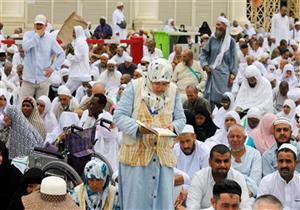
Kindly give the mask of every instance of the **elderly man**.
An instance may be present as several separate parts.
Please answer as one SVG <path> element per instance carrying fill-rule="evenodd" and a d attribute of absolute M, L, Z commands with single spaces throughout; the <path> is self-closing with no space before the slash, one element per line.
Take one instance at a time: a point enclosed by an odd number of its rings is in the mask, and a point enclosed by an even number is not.
<path fill-rule="evenodd" d="M 120 39 L 126 39 L 127 35 L 127 31 L 126 29 L 127 25 L 125 17 L 123 12 L 124 6 L 123 2 L 118 2 L 116 6 L 116 8 L 112 15 L 112 20 L 113 32 L 113 36 L 115 36 L 119 38 Z"/>
<path fill-rule="evenodd" d="M 49 89 L 48 76 L 49 78 L 54 71 L 59 71 L 61 66 L 63 63 L 65 58 L 65 54 L 63 50 L 52 35 L 49 33 L 45 33 L 47 25 L 47 18 L 43 15 L 36 15 L 34 23 L 34 31 L 29 31 L 24 34 L 23 41 L 22 45 L 25 52 L 24 64 L 23 81 L 21 88 L 21 100 L 27 96 L 34 96 L 38 98 L 43 95 L 48 95 Z M 53 63 L 53 56 L 56 56 L 56 58 Z"/>
<path fill-rule="evenodd" d="M 123 74 L 129 74 L 132 78 L 134 72 L 137 68 L 137 67 L 133 62 L 132 64 L 133 58 L 131 56 L 127 56 L 125 59 L 124 63 L 120 64 L 118 67 L 118 71 L 119 71 Z"/>
<path fill-rule="evenodd" d="M 293 141 L 292 136 L 292 127 L 291 123 L 288 119 L 281 117 L 274 121 L 273 125 L 273 129 L 274 137 L 276 141 L 271 147 L 271 148 L 264 152 L 262 156 L 263 177 L 264 176 L 265 176 L 272 173 L 276 171 L 278 167 L 278 164 L 276 160 L 276 152 L 281 145 L 285 143 L 289 143 L 296 147 L 298 152 L 297 154 L 297 158 L 299 161 L 300 153 L 299 155 L 300 147 L 300 146 L 298 142 Z M 300 171 L 300 166 L 298 163 L 296 169 L 299 173 Z"/>
<path fill-rule="evenodd" d="M 263 196 L 259 196 L 255 201 L 253 205 L 253 210 L 283 210 L 283 206 L 279 199 L 272 195 L 261 195 Z"/>
<path fill-rule="evenodd" d="M 110 59 L 107 64 L 107 70 L 104 71 L 100 76 L 99 81 L 105 85 L 106 93 L 107 97 L 112 98 L 110 99 L 116 98 L 117 93 L 120 85 L 120 81 L 122 74 L 118 71 L 116 69 L 116 62 L 112 59 Z"/>
<path fill-rule="evenodd" d="M 260 70 L 255 66 L 251 65 L 246 68 L 246 69 L 244 74 L 246 79 L 243 81 L 239 91 L 237 95 L 235 103 L 236 108 L 235 109 L 239 112 L 246 110 L 252 107 L 256 107 L 260 109 L 261 110 L 263 114 L 274 111 L 273 110 L 273 94 L 270 82 L 266 79 L 267 78 L 262 77 Z"/>
<path fill-rule="evenodd" d="M 200 106 L 204 107 L 209 111 L 211 112 L 211 107 L 208 101 L 204 98 L 199 96 L 199 91 L 195 85 L 189 85 L 185 88 L 187 100 L 184 101 L 183 106 L 184 110 L 186 110 L 190 111 L 191 114 L 193 114 L 195 113 L 195 109 Z"/>
<path fill-rule="evenodd" d="M 52 104 L 53 112 L 55 115 L 57 120 L 59 120 L 62 112 L 67 111 L 73 112 L 79 105 L 75 97 L 72 96 L 70 90 L 65 86 L 63 85 L 58 88 L 58 96 L 53 100 Z"/>
<path fill-rule="evenodd" d="M 300 181 L 300 174 L 295 171 L 298 163 L 297 158 L 298 152 L 296 147 L 289 143 L 285 143 L 281 145 L 276 153 L 278 169 L 274 172 L 264 177 L 261 181 L 259 188 L 259 195 L 271 194 L 277 197 L 281 202 L 286 209 L 300 209 L 300 204 L 299 200 L 300 196 L 300 187 L 299 189 Z"/>
<path fill-rule="evenodd" d="M 154 40 L 150 39 L 148 41 L 147 39 L 146 46 L 143 50 L 143 55 L 149 57 L 151 61 L 157 58 L 163 58 L 163 54 L 161 50 L 158 48 L 156 48 L 156 44 Z"/>
<path fill-rule="evenodd" d="M 238 68 L 237 63 L 237 59 L 236 44 L 233 38 L 232 39 L 229 32 L 230 30 L 230 25 L 228 20 L 224 17 L 220 16 L 217 21 L 216 26 L 216 31 L 214 35 L 210 37 L 209 41 L 203 48 L 200 55 L 200 63 L 203 68 L 206 72 L 208 76 L 205 92 L 205 96 L 211 103 L 219 104 L 224 93 L 230 91 L 234 79 Z"/>
<path fill-rule="evenodd" d="M 213 186 L 215 183 L 225 179 L 231 179 L 236 181 L 240 185 L 242 190 L 241 205 L 241 209 L 250 209 L 249 196 L 247 187 L 245 179 L 242 174 L 231 167 L 231 153 L 228 147 L 224 145 L 216 145 L 210 150 L 209 165 L 211 167 L 207 167 L 195 173 L 188 191 L 187 206 L 188 209 L 198 210 L 210 207 L 210 200 L 212 196 L 213 190 Z"/>
<path fill-rule="evenodd" d="M 119 65 L 125 62 L 126 58 L 130 56 L 129 55 L 127 52 L 124 52 L 124 48 L 120 46 L 119 46 L 116 51 L 116 53 L 112 58 L 114 61 L 115 59 L 116 64 Z"/>
<path fill-rule="evenodd" d="M 178 143 L 175 144 L 174 148 L 176 155 L 177 159 L 177 163 L 176 168 L 183 171 L 189 175 L 189 177 L 193 177 L 194 174 L 201 169 L 207 167 L 208 165 L 209 149 L 204 143 L 197 140 L 196 141 L 196 137 L 193 126 L 189 125 L 185 125 L 184 129 L 178 137 Z"/>
<path fill-rule="evenodd" d="M 261 156 L 259 152 L 255 149 L 251 147 L 245 145 L 245 143 L 247 136 L 242 126 L 237 124 L 230 127 L 228 131 L 228 136 L 227 136 L 231 151 L 232 159 L 231 158 L 232 167 L 244 175 L 247 185 L 250 198 L 251 197 L 256 197 L 258 189 L 258 186 L 262 176 L 262 171 Z"/>
<path fill-rule="evenodd" d="M 287 6 L 283 5 L 280 8 L 280 12 L 274 15 L 273 16 L 271 22 L 271 35 L 275 37 L 276 39 L 276 44 L 278 45 L 281 40 L 283 39 L 287 41 L 288 41 L 290 36 L 289 35 L 289 17 L 287 16 L 288 10 Z"/>
<path fill-rule="evenodd" d="M 193 53 L 191 50 L 187 49 L 182 52 L 182 62 L 179 63 L 175 68 L 173 73 L 172 80 L 177 86 L 180 93 L 181 93 L 182 99 L 185 99 L 185 88 L 189 85 L 196 85 L 200 91 L 200 92 L 204 92 L 205 85 L 206 81 L 206 74 L 201 68 L 198 61 L 193 60 Z"/>
<path fill-rule="evenodd" d="M 101 73 L 105 71 L 107 68 L 107 63 L 109 59 L 109 55 L 107 53 L 103 53 L 100 55 L 100 59 L 91 64 L 91 70 L 94 71 L 94 79 L 96 82 L 99 78 Z"/>

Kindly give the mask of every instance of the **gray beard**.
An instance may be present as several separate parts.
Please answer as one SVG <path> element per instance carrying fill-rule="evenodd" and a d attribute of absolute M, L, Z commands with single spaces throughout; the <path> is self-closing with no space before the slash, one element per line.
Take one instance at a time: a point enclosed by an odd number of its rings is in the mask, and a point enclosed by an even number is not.
<path fill-rule="evenodd" d="M 224 32 L 220 30 L 216 30 L 215 33 L 215 37 L 218 39 L 222 38 L 224 36 Z"/>

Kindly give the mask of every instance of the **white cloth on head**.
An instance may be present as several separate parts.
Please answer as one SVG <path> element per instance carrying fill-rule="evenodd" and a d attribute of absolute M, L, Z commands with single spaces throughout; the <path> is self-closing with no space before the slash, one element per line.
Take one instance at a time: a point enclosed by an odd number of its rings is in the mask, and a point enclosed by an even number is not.
<path fill-rule="evenodd" d="M 58 88 L 57 93 L 59 95 L 65 95 L 71 97 L 72 97 L 70 90 L 64 85 L 62 85 Z"/>
<path fill-rule="evenodd" d="M 273 110 L 273 94 L 270 82 L 265 78 L 263 77 L 257 67 L 253 65 L 251 65 L 246 68 L 245 73 L 245 78 L 242 84 L 235 101 L 236 105 L 236 107 L 240 107 L 244 110 L 248 109 L 252 107 L 256 107 L 258 108 L 264 113 L 272 112 Z M 256 79 L 256 84 L 254 88 L 250 87 L 247 78 L 250 78 L 253 77 Z"/>
<path fill-rule="evenodd" d="M 283 107 L 286 106 L 290 107 L 290 111 L 289 114 L 285 114 L 283 110 L 276 115 L 279 117 L 284 117 L 290 120 L 290 121 L 294 120 L 295 115 L 295 111 L 296 107 L 295 102 L 291 99 L 286 99 L 283 104 Z"/>
<path fill-rule="evenodd" d="M 175 20 L 171 18 L 167 21 L 167 25 L 164 26 L 164 32 L 168 32 L 168 33 L 172 32 L 176 32 L 178 30 L 175 28 L 176 27 L 171 24 L 171 23 Z"/>
<path fill-rule="evenodd" d="M 64 130 L 64 128 L 68 127 L 72 125 L 75 125 L 80 127 L 80 121 L 77 114 L 73 112 L 62 112 L 57 126 L 54 128 L 52 132 L 47 134 L 46 139 L 44 143 L 44 145 L 50 144 L 54 143 L 57 138 Z"/>
<path fill-rule="evenodd" d="M 51 133 L 56 126 L 57 124 L 57 120 L 52 110 L 52 105 L 50 99 L 46 96 L 42 96 L 38 98 L 37 103 L 38 103 L 42 102 L 44 105 L 44 110 L 42 114 L 40 114 L 40 115 L 44 122 L 46 130 L 47 133 Z"/>
<path fill-rule="evenodd" d="M 214 69 L 219 65 L 220 65 L 223 59 L 224 53 L 229 50 L 231 40 L 230 31 L 230 25 L 229 20 L 222 16 L 219 16 L 217 20 L 225 24 L 226 26 L 225 36 L 222 44 L 220 53 L 218 54 L 214 63 L 212 66 L 212 69 Z"/>
<path fill-rule="evenodd" d="M 216 106 L 214 110 L 213 111 L 213 121 L 217 127 L 222 128 L 224 125 L 224 120 L 226 113 L 233 110 L 235 106 L 234 100 L 234 95 L 230 92 L 225 92 L 224 95 L 226 95 L 230 100 L 230 104 L 228 109 L 226 111 L 223 106 L 218 109 Z"/>
<path fill-rule="evenodd" d="M 286 64 L 284 67 L 283 72 L 280 78 L 281 81 L 287 81 L 289 84 L 289 89 L 291 89 L 296 88 L 298 84 L 298 80 L 296 76 L 295 75 L 295 70 L 293 65 L 291 64 Z M 291 76 L 288 78 L 286 78 L 286 75 L 287 71 L 291 71 Z"/>

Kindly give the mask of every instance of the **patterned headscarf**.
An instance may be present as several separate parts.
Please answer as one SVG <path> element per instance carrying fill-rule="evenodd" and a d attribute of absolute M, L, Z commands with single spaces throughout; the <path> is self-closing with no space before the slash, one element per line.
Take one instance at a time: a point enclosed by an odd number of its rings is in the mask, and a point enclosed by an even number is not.
<path fill-rule="evenodd" d="M 107 195 L 108 191 L 109 179 L 108 174 L 109 176 L 109 169 L 107 165 L 102 161 L 98 159 L 94 159 L 94 160 L 89 161 L 86 165 L 84 169 L 84 191 L 86 199 L 85 198 L 88 208 L 88 209 L 92 210 L 103 209 Z M 99 193 L 94 193 L 89 189 L 88 182 L 89 179 L 100 179 L 104 180 L 103 190 L 101 194 Z"/>
<path fill-rule="evenodd" d="M 169 91 L 169 87 L 163 94 L 160 95 L 156 95 L 152 90 L 152 82 L 169 82 L 171 81 L 172 73 L 172 65 L 167 60 L 160 58 L 153 60 L 150 64 L 148 68 L 147 76 L 145 76 L 144 88 L 142 91 L 142 97 L 143 99 L 151 110 L 153 112 L 160 110 L 168 101 L 169 99 L 168 95 Z"/>
<path fill-rule="evenodd" d="M 42 119 L 39 114 L 37 107 L 37 104 L 34 98 L 29 96 L 22 101 L 22 104 L 26 101 L 30 103 L 33 107 L 33 110 L 30 116 L 27 118 L 30 123 L 34 126 L 42 137 L 44 140 L 46 137 L 46 131 L 44 123 Z"/>

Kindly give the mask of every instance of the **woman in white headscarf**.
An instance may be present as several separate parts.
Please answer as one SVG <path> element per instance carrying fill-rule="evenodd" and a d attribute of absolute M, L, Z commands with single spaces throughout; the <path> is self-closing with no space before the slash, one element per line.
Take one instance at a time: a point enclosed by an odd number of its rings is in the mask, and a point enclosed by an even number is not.
<path fill-rule="evenodd" d="M 204 143 L 211 149 L 214 146 L 218 144 L 223 144 L 227 146 L 229 145 L 228 143 L 227 134 L 228 130 L 232 125 L 237 124 L 241 124 L 241 122 L 240 117 L 238 113 L 234 111 L 230 111 L 225 114 L 222 128 L 216 131 L 215 135 L 207 139 L 206 139 Z"/>
<path fill-rule="evenodd" d="M 176 32 L 177 30 L 175 26 L 175 22 L 174 19 L 170 18 L 167 22 L 167 25 L 165 25 L 164 30 L 166 32 Z"/>
<path fill-rule="evenodd" d="M 293 121 L 295 116 L 295 112 L 296 106 L 294 101 L 290 99 L 286 99 L 283 104 L 282 111 L 277 114 L 277 117 L 284 117 L 288 119 L 292 122 Z"/>
<path fill-rule="evenodd" d="M 280 78 L 281 81 L 287 81 L 289 84 L 289 88 L 291 89 L 296 88 L 298 84 L 298 80 L 296 76 L 295 75 L 294 66 L 291 64 L 286 64 L 284 67 L 283 72 Z"/>
<path fill-rule="evenodd" d="M 51 133 L 53 129 L 54 129 L 57 124 L 58 123 L 56 118 L 52 110 L 52 105 L 50 99 L 46 96 L 42 96 L 38 98 L 37 103 L 38 110 L 40 115 L 44 122 L 47 133 Z"/>
<path fill-rule="evenodd" d="M 4 141 L 2 142 L 7 143 L 8 139 L 8 129 L 4 128 L 4 121 L 5 111 L 6 107 L 10 104 L 9 102 L 10 98 L 10 94 L 4 89 L 0 88 L 0 141 Z"/>
<path fill-rule="evenodd" d="M 223 96 L 221 101 L 222 107 L 218 109 L 217 107 L 214 109 L 213 114 L 213 120 L 216 126 L 217 126 L 220 128 L 222 128 L 224 124 L 223 124 L 225 116 L 226 113 L 233 110 L 235 106 L 234 101 L 234 97 L 232 93 L 230 92 L 225 92 Z"/>
<path fill-rule="evenodd" d="M 72 94 L 82 83 L 82 78 L 86 76 L 92 76 L 90 75 L 89 54 L 89 48 L 86 39 L 85 33 L 82 27 L 80 26 L 74 26 L 73 37 L 75 38 L 73 48 L 74 46 L 74 55 L 70 54 L 68 54 L 67 59 L 71 64 L 69 68 L 70 69 L 68 81 L 67 81 L 66 85 L 71 92 Z"/>

